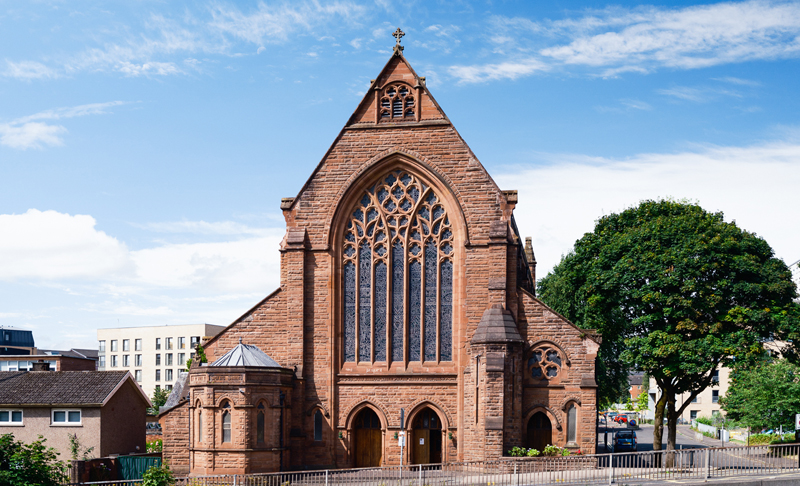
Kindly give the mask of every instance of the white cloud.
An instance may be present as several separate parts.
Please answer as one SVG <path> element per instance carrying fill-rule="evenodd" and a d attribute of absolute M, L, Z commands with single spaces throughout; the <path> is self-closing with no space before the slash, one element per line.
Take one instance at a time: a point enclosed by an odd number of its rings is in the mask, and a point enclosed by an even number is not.
<path fill-rule="evenodd" d="M 244 13 L 233 5 L 219 4 L 211 8 L 212 19 L 208 26 L 219 32 L 255 44 L 286 42 L 289 36 L 299 30 L 310 30 L 315 26 L 330 22 L 334 19 L 347 21 L 361 16 L 366 10 L 363 6 L 347 1 L 335 1 L 328 4 L 321 4 L 317 2 L 296 2 L 276 4 L 259 3 L 257 9 L 249 13 Z"/>
<path fill-rule="evenodd" d="M 95 228 L 96 220 L 88 215 L 72 215 L 49 211 L 30 210 L 22 214 L 0 215 L 0 280 L 32 279 L 58 279 L 97 278 L 130 270 L 131 261 L 126 246 L 116 239 Z"/>
<path fill-rule="evenodd" d="M 725 76 L 727 77 L 711 78 L 714 80 L 727 83 L 745 86 L 759 87 L 763 84 L 757 81 L 739 78 L 729 76 Z"/>
<path fill-rule="evenodd" d="M 52 78 L 57 77 L 57 73 L 52 69 L 39 62 L 31 61 L 27 61 L 15 62 L 6 60 L 7 69 L 1 74 L 4 76 L 18 79 L 27 80 L 45 78 Z"/>
<path fill-rule="evenodd" d="M 0 144 L 17 149 L 25 150 L 29 148 L 43 148 L 43 145 L 56 146 L 63 145 L 63 140 L 59 135 L 68 131 L 63 126 L 55 125 L 49 125 L 45 123 L 37 122 L 30 122 L 19 124 L 0 124 Z"/>
<path fill-rule="evenodd" d="M 113 287 L 106 287 L 105 292 L 119 296 L 139 292 L 148 292 L 163 287 L 188 290 L 203 293 L 210 291 L 240 293 L 277 286 L 279 274 L 279 246 L 284 233 L 282 229 L 253 228 L 229 221 L 212 223 L 189 221 L 143 225 L 146 229 L 167 233 L 186 233 L 198 235 L 240 236 L 230 241 L 175 244 L 168 243 L 132 251 L 123 243 L 96 228 L 96 220 L 89 215 L 75 215 L 32 209 L 21 215 L 0 215 L 0 281 L 35 280 L 62 282 L 78 279 L 94 279 L 98 285 L 103 282 L 113 282 Z"/>
<path fill-rule="evenodd" d="M 508 168 L 495 178 L 503 189 L 518 189 L 520 202 L 515 213 L 520 231 L 533 237 L 539 277 L 543 276 L 572 248 L 574 241 L 594 229 L 594 221 L 604 214 L 621 211 L 643 200 L 668 197 L 695 200 L 708 211 L 724 211 L 727 221 L 735 220 L 740 227 L 764 237 L 780 257 L 788 264 L 800 259 L 800 226 L 796 225 L 793 212 L 797 205 L 797 193 L 800 186 L 800 144 L 787 142 L 773 142 L 746 147 L 699 147 L 695 150 L 672 154 L 642 154 L 626 159 L 615 159 L 564 154 L 537 154 L 542 164 Z"/>
<path fill-rule="evenodd" d="M 495 80 L 506 79 L 514 80 L 537 72 L 546 71 L 550 68 L 547 65 L 534 58 L 529 58 L 516 61 L 512 61 L 495 64 L 491 64 L 467 66 L 453 66 L 449 68 L 450 75 L 458 79 L 459 83 L 477 83 Z"/>
<path fill-rule="evenodd" d="M 8 123 L 0 123 L 0 144 L 13 148 L 24 150 L 30 148 L 43 148 L 44 145 L 57 146 L 63 145 L 63 140 L 59 135 L 67 132 L 66 128 L 60 125 L 53 125 L 42 122 L 39 120 L 56 120 L 91 115 L 105 114 L 109 113 L 108 108 L 124 104 L 121 100 L 111 102 L 87 104 L 78 106 L 53 109 L 18 118 Z"/>
<path fill-rule="evenodd" d="M 497 54 L 503 57 L 513 57 L 524 51 L 533 60 L 549 68 L 588 69 L 589 73 L 605 77 L 615 77 L 628 72 L 647 73 L 662 68 L 693 69 L 730 63 L 800 57 L 800 3 L 758 0 L 730 2 L 676 8 L 654 7 L 638 7 L 630 9 L 611 7 L 601 10 L 589 10 L 582 16 L 553 21 L 535 21 L 519 17 L 511 18 L 496 16 L 489 19 L 486 40 L 498 47 Z M 450 72 L 463 82 L 474 82 L 480 78 L 473 77 L 470 70 L 457 66 Z M 486 66 L 514 63 L 511 58 L 501 62 L 493 61 L 471 68 L 477 71 Z M 728 77 L 725 82 L 743 85 L 752 85 L 744 80 Z M 547 69 L 529 69 L 520 72 L 520 76 L 532 75 Z"/>
<path fill-rule="evenodd" d="M 701 102 L 707 102 L 720 96 L 727 96 L 741 98 L 741 93 L 733 90 L 717 89 L 705 87 L 698 88 L 682 86 L 678 86 L 666 89 L 660 89 L 656 90 L 657 93 L 688 101 Z"/>

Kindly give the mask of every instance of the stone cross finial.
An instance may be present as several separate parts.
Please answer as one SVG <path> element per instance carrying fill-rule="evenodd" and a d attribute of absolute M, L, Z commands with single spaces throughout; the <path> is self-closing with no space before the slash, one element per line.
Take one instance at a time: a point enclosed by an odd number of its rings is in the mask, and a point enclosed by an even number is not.
<path fill-rule="evenodd" d="M 398 27 L 396 31 L 392 34 L 396 39 L 396 45 L 400 47 L 401 38 L 406 34 Z"/>

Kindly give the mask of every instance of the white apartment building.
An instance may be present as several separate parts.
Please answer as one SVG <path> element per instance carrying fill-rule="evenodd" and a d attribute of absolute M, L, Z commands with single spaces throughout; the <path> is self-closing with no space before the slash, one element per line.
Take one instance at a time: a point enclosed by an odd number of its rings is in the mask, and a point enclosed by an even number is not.
<path fill-rule="evenodd" d="M 156 388 L 171 389 L 180 371 L 186 369 L 186 360 L 193 357 L 196 345 L 218 334 L 225 326 L 206 324 L 179 325 L 98 329 L 97 333 L 99 357 L 98 370 L 128 370 L 146 394 L 150 397 Z"/>
<path fill-rule="evenodd" d="M 699 417 L 712 417 L 720 413 L 724 414 L 719 404 L 719 398 L 726 394 L 729 386 L 731 369 L 723 367 L 715 371 L 712 380 L 712 385 L 701 392 L 691 402 L 684 411 L 680 418 L 682 422 L 686 423 Z M 660 393 L 654 378 L 651 378 L 649 384 L 649 410 L 644 414 L 645 418 L 654 419 L 655 402 L 658 398 Z M 676 396 L 676 408 L 680 408 L 689 398 L 690 394 L 686 393 Z"/>

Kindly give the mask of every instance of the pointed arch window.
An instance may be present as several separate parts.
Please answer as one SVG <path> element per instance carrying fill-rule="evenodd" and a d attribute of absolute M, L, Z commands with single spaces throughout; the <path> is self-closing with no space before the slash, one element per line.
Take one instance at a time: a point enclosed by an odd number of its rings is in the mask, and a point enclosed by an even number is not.
<path fill-rule="evenodd" d="M 577 425 L 577 409 L 574 403 L 570 403 L 567 414 L 567 443 L 576 443 Z"/>
<path fill-rule="evenodd" d="M 231 443 L 231 421 L 230 402 L 225 401 L 222 406 L 223 411 L 222 416 L 221 424 L 222 428 L 222 443 Z"/>
<path fill-rule="evenodd" d="M 265 419 L 265 407 L 263 402 L 258 404 L 257 411 L 257 418 L 256 422 L 257 434 L 257 444 L 265 444 L 265 426 L 266 428 Z"/>
<path fill-rule="evenodd" d="M 416 121 L 416 101 L 412 87 L 402 83 L 390 85 L 384 88 L 381 94 L 379 109 L 379 117 L 381 121 Z"/>
<path fill-rule="evenodd" d="M 452 311 L 454 242 L 451 222 L 439 197 L 430 186 L 406 171 L 395 170 L 383 177 L 365 192 L 352 210 L 344 232 L 342 285 L 343 293 L 344 362 L 387 362 L 391 361 L 432 362 L 452 361 Z"/>
<path fill-rule="evenodd" d="M 197 428 L 197 432 L 198 442 L 203 442 L 203 412 L 201 407 L 198 413 Z"/>
<path fill-rule="evenodd" d="M 323 415 L 320 410 L 316 410 L 314 414 L 314 441 L 322 441 L 323 439 L 322 435 L 323 419 Z"/>

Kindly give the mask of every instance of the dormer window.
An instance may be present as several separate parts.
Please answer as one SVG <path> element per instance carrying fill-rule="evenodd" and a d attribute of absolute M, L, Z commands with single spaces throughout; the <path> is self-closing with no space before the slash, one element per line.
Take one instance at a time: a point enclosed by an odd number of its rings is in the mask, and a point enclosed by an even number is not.
<path fill-rule="evenodd" d="M 404 84 L 394 84 L 384 88 L 380 103 L 380 119 L 383 121 L 398 121 L 405 120 L 416 121 L 415 106 L 416 101 L 411 88 Z"/>

